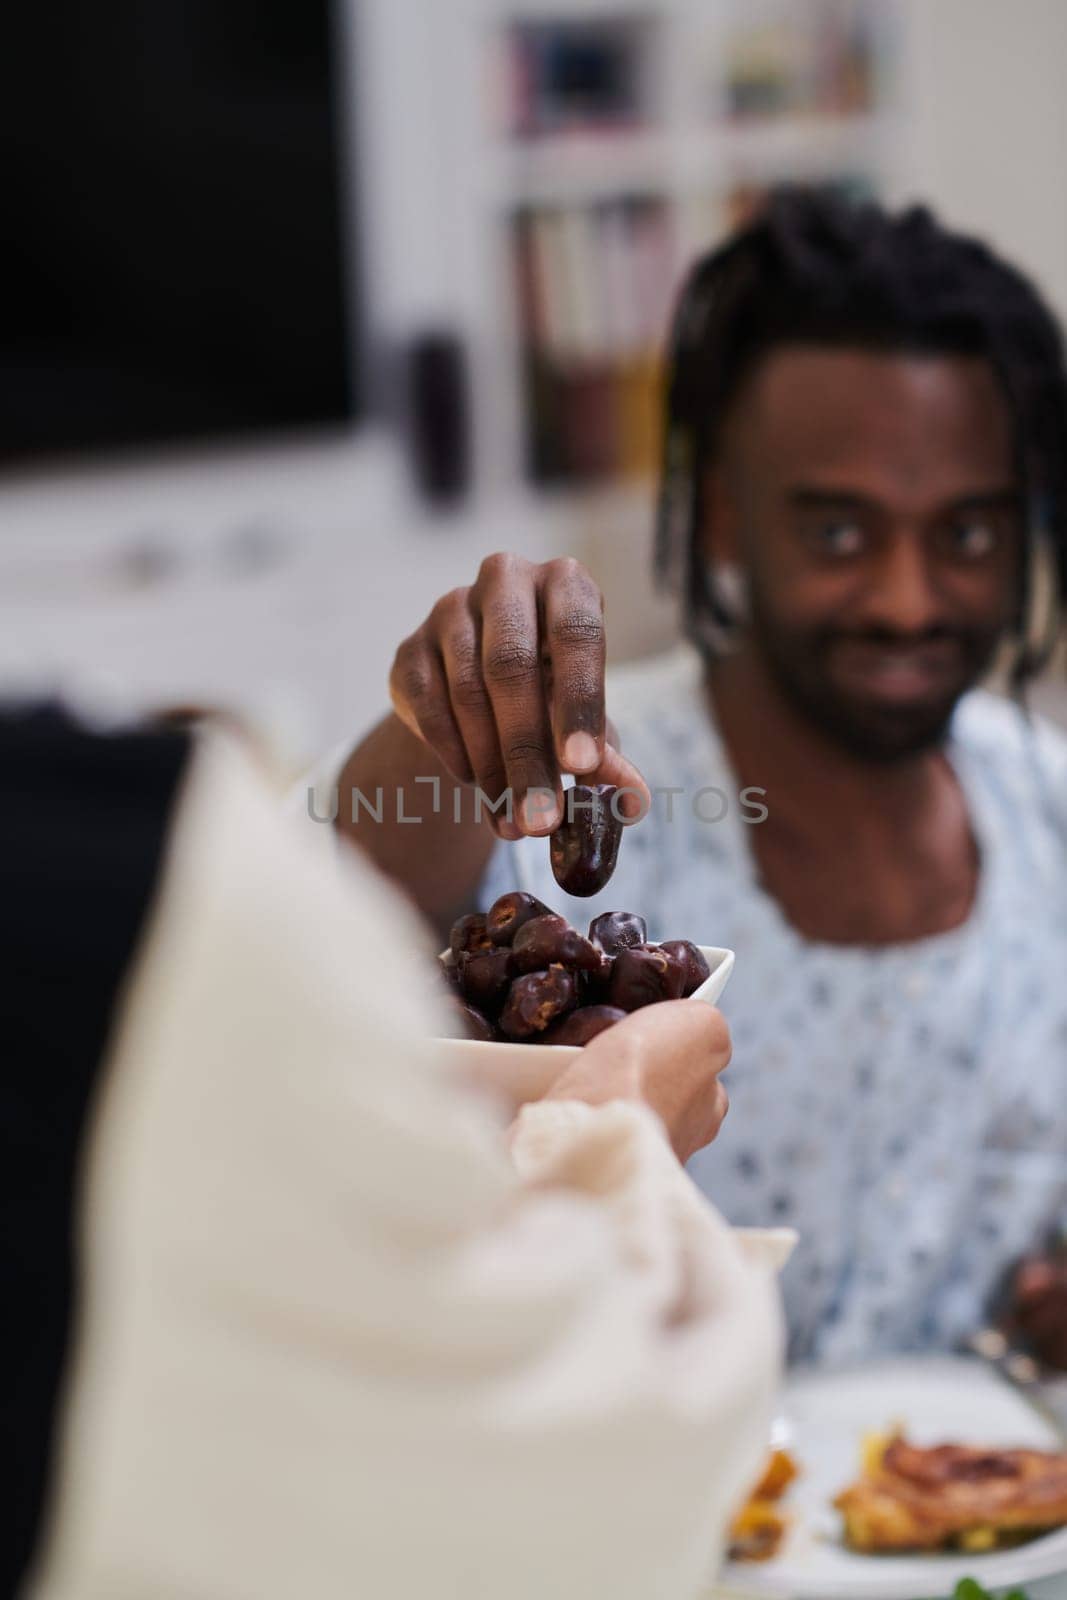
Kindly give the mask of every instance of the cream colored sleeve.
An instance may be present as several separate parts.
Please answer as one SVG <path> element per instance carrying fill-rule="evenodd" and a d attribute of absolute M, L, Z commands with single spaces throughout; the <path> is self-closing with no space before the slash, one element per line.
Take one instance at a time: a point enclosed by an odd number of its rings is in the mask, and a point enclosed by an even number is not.
<path fill-rule="evenodd" d="M 352 749 L 350 740 L 331 750 L 289 787 L 282 797 L 282 813 L 304 832 L 309 844 L 323 854 L 332 857 L 340 854 L 340 839 L 334 821 L 343 802 L 340 790 L 340 777 Z"/>
<path fill-rule="evenodd" d="M 775 1289 L 680 1172 L 654 1117 L 631 1105 L 527 1107 L 508 1157 L 497 1110 L 447 1079 L 428 1038 L 437 1022 L 429 984 L 408 953 L 420 931 L 373 872 L 357 859 L 319 859 L 229 748 L 210 744 L 197 757 L 97 1110 L 86 1171 L 82 1253 L 85 1291 L 48 1539 L 31 1593 L 39 1600 L 533 1600 L 690 1600 L 719 1559 L 724 1518 L 758 1465 L 765 1442 L 781 1341 Z"/>

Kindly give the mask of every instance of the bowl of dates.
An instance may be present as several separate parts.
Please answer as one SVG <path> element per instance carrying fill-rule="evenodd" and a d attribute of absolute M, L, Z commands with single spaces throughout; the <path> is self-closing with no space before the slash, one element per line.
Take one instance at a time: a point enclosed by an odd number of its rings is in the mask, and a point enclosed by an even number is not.
<path fill-rule="evenodd" d="M 698 945 L 685 940 L 649 941 L 644 920 L 632 912 L 608 912 L 595 917 L 583 933 L 530 894 L 516 891 L 502 895 L 486 912 L 461 916 L 452 927 L 448 949 L 438 958 L 439 978 L 451 1023 L 450 1035 L 439 1042 L 452 1063 L 480 1080 L 504 1085 L 516 1102 L 539 1095 L 580 1048 L 632 1012 L 661 1000 L 693 998 L 716 1005 L 735 963 L 732 950 Z"/>

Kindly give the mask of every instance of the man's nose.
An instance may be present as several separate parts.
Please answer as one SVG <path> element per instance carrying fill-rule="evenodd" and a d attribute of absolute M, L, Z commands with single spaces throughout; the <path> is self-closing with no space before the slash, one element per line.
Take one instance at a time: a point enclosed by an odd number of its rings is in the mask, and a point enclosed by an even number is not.
<path fill-rule="evenodd" d="M 906 533 L 899 533 L 889 540 L 871 577 L 865 609 L 868 622 L 902 634 L 916 634 L 934 625 L 941 619 L 940 599 L 921 540 Z"/>

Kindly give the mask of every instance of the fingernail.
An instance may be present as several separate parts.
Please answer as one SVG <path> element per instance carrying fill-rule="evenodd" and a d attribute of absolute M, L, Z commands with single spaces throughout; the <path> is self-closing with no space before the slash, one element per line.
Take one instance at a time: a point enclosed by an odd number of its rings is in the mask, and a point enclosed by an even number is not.
<path fill-rule="evenodd" d="M 523 836 L 522 831 L 514 821 L 501 818 L 497 826 L 501 838 L 509 842 L 516 842 Z"/>
<path fill-rule="evenodd" d="M 554 795 L 546 791 L 530 791 L 522 802 L 521 813 L 524 826 L 528 832 L 543 829 L 553 830 L 559 822 L 559 808 Z"/>
<path fill-rule="evenodd" d="M 569 771 L 576 773 L 589 771 L 596 767 L 599 757 L 596 741 L 588 732 L 575 732 L 568 736 L 565 742 L 563 753 L 566 766 Z"/>

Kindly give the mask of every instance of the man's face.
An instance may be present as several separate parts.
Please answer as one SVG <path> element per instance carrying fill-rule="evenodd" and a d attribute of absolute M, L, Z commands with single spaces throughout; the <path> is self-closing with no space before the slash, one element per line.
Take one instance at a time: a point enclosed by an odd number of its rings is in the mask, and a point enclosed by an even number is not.
<path fill-rule="evenodd" d="M 837 742 L 868 759 L 892 760 L 939 742 L 957 699 L 984 673 L 1016 603 L 1023 519 L 1008 410 L 990 366 L 979 358 L 902 355 L 800 345 L 774 351 L 758 366 L 735 401 L 707 487 L 705 536 L 709 559 L 738 562 L 748 577 L 752 641 L 788 698 Z"/>

